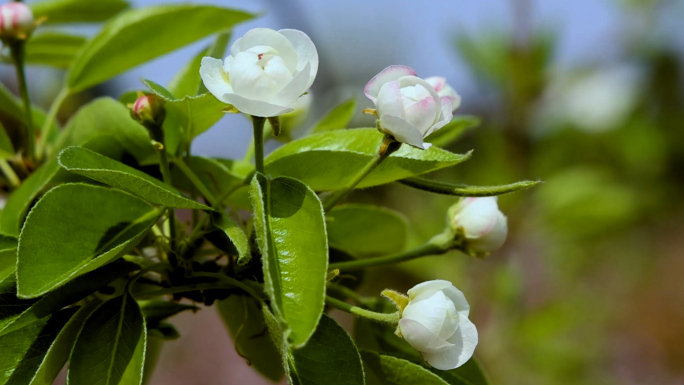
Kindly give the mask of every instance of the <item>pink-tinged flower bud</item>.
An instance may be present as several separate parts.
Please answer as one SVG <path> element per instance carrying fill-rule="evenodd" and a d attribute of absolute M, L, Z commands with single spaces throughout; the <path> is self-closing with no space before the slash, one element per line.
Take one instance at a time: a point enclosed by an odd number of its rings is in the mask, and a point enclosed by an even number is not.
<path fill-rule="evenodd" d="M 142 123 L 143 125 L 147 124 L 162 125 L 165 116 L 164 101 L 154 94 L 140 94 L 139 96 L 133 104 L 129 104 L 133 118 Z"/>
<path fill-rule="evenodd" d="M 452 100 L 454 99 L 453 95 L 440 96 L 433 85 L 418 77 L 412 68 L 394 65 L 386 68 L 370 80 L 364 89 L 364 93 L 375 105 L 378 110 L 373 113 L 378 116 L 380 131 L 391 136 L 398 141 L 422 149 L 428 149 L 432 144 L 424 142 L 424 138 L 444 126 L 452 119 L 454 107 Z"/>
<path fill-rule="evenodd" d="M 492 252 L 500 248 L 504 243 L 507 236 L 507 219 L 498 207 L 496 197 L 490 197 L 476 198 L 470 197 L 463 199 L 449 209 L 448 214 L 448 220 L 453 230 L 457 232 L 462 232 L 465 238 L 466 246 L 471 250 L 477 253 L 487 253 Z"/>
<path fill-rule="evenodd" d="M 18 2 L 10 2 L 0 6 L 0 38 L 6 39 L 4 38 L 26 39 L 32 32 L 35 28 L 36 24 L 34 19 L 32 10 L 25 4 Z"/>
<path fill-rule="evenodd" d="M 449 370 L 457 368 L 465 363 L 471 358 L 478 343 L 478 334 L 475 325 L 468 319 L 470 306 L 462 293 L 448 281 L 440 280 L 434 280 L 420 283 L 408 291 L 408 303 L 401 312 L 398 332 L 413 348 L 417 349 L 428 364 L 440 370 Z"/>
<path fill-rule="evenodd" d="M 437 93 L 440 98 L 445 97 L 451 101 L 452 105 L 452 111 L 454 111 L 460 106 L 461 102 L 461 97 L 456 92 L 446 81 L 444 77 L 433 76 L 425 79 L 425 81 L 433 87 Z"/>

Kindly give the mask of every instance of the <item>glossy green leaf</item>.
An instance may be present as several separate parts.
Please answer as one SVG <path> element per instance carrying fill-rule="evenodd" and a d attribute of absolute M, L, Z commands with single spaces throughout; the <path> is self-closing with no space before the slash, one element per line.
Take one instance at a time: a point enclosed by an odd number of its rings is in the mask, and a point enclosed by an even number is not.
<path fill-rule="evenodd" d="M 4 126 L 0 122 L 0 159 L 8 159 L 14 157 L 15 153 L 14 147 L 11 140 L 8 135 L 6 130 Z"/>
<path fill-rule="evenodd" d="M 406 360 L 387 355 L 379 354 L 376 352 L 366 351 L 362 351 L 361 355 L 363 359 L 364 367 L 373 372 L 383 385 L 413 385 L 417 384 L 426 385 L 449 385 L 449 384 L 428 370 L 418 365 Z"/>
<path fill-rule="evenodd" d="M 34 34 L 26 45 L 26 62 L 32 64 L 39 64 L 64 69 L 68 68 L 72 60 L 84 44 L 86 40 L 84 37 L 55 31 Z"/>
<path fill-rule="evenodd" d="M 91 385 L 95 384 L 112 385 L 139 385 L 142 381 L 142 370 L 144 365 L 146 338 L 146 330 L 144 317 L 136 302 L 130 294 L 126 294 L 106 302 L 93 312 L 86 321 L 77 339 L 71 354 L 67 380 L 70 385 Z"/>
<path fill-rule="evenodd" d="M 25 383 L 31 385 L 52 385 L 66 363 L 77 336 L 87 318 L 101 304 L 101 300 L 93 300 L 80 307 L 64 326 L 48 349 L 33 377 L 30 381 Z"/>
<path fill-rule="evenodd" d="M 539 181 L 523 181 L 504 185 L 494 186 L 475 186 L 460 184 L 453 184 L 416 177 L 412 177 L 398 181 L 401 183 L 414 188 L 435 193 L 440 194 L 464 197 L 480 197 L 495 196 L 522 190 L 532 187 L 542 182 Z"/>
<path fill-rule="evenodd" d="M 313 127 L 312 132 L 317 133 L 342 129 L 347 128 L 349 123 L 352 119 L 356 111 L 356 101 L 354 97 L 348 100 L 335 107 L 330 111 Z"/>
<path fill-rule="evenodd" d="M 353 341 L 346 331 L 334 319 L 324 314 L 314 334 L 305 346 L 292 352 L 293 362 L 291 369 L 291 375 L 300 385 L 315 385 L 319 384 L 334 385 L 365 385 L 364 373 L 360 355 Z"/>
<path fill-rule="evenodd" d="M 466 131 L 471 128 L 478 126 L 480 123 L 480 119 L 474 116 L 464 116 L 456 115 L 452 120 L 452 121 L 426 138 L 426 142 L 432 143 L 434 146 L 441 147 L 447 146 L 457 140 Z"/>
<path fill-rule="evenodd" d="M 107 20 L 128 7 L 128 2 L 121 0 L 99 0 L 95 1 L 89 0 L 46 0 L 30 4 L 36 19 L 45 18 L 45 23 L 49 24 L 56 23 L 98 22 Z"/>
<path fill-rule="evenodd" d="M 30 298 L 40 296 L 76 277 L 106 264 L 118 258 L 137 244 L 159 217 L 162 210 L 154 207 L 142 200 L 119 190 L 83 184 L 63 184 L 47 192 L 31 211 L 22 230 L 19 240 L 17 272 L 19 297 Z"/>
<path fill-rule="evenodd" d="M 11 332 L 52 314 L 60 309 L 73 304 L 83 299 L 92 294 L 101 288 L 106 286 L 114 280 L 140 268 L 137 264 L 124 261 L 117 261 L 75 278 L 64 285 L 47 294 L 24 311 L 10 323 L 4 326 L 0 326 L 0 335 Z"/>
<path fill-rule="evenodd" d="M 9 275 L 14 273 L 16 264 L 16 248 L 12 249 L 0 250 L 0 280 L 4 279 Z"/>
<path fill-rule="evenodd" d="M 71 92 L 76 92 L 103 82 L 131 68 L 179 48 L 211 34 L 230 28 L 237 23 L 244 21 L 252 17 L 249 13 L 219 7 L 188 4 L 154 6 L 127 11 L 118 15 L 106 23 L 100 31 L 83 48 L 75 59 L 68 76 L 67 83 Z"/>
<path fill-rule="evenodd" d="M 286 324 L 284 332 L 291 345 L 298 347 L 304 346 L 314 331 L 323 311 L 328 260 L 328 249 L 324 217 L 321 203 L 316 194 L 303 183 L 295 179 L 284 177 L 269 179 L 260 174 L 256 174 L 251 183 L 251 194 L 257 238 L 262 257 L 265 284 L 265 288 L 272 302 L 276 316 Z"/>
<path fill-rule="evenodd" d="M 60 165 L 68 171 L 93 179 L 128 192 L 155 204 L 167 207 L 193 209 L 212 210 L 198 202 L 186 198 L 170 186 L 140 171 L 105 156 L 84 148 L 72 146 L 65 149 L 60 153 L 58 158 Z"/>
<path fill-rule="evenodd" d="M 39 168 L 24 181 L 21 186 L 10 195 L 0 216 L 0 232 L 11 235 L 18 235 L 27 213 L 34 201 L 56 175 L 60 169 L 59 165 L 56 160 L 50 160 L 44 164 Z"/>
<path fill-rule="evenodd" d="M 314 135 L 288 143 L 271 153 L 265 160 L 267 174 L 289 176 L 300 180 L 316 191 L 335 190 L 344 187 L 350 179 L 367 164 L 377 152 L 383 137 L 376 129 L 337 130 Z M 466 160 L 471 154 L 461 155 L 455 154 L 433 147 L 428 150 L 421 150 L 410 146 L 404 145 L 384 161 L 364 179 L 359 183 L 358 188 L 374 186 L 452 166 Z"/>
<path fill-rule="evenodd" d="M 343 250 L 353 255 L 360 256 L 386 254 L 401 252 L 405 248 L 408 230 L 408 224 L 404 216 L 392 210 L 370 205 L 347 204 L 336 207 L 326 215 L 328 237 L 330 246 Z"/>
<path fill-rule="evenodd" d="M 25 327 L 0 336 L 0 381 L 0 385 L 24 385 L 30 384 L 33 377 L 40 368 L 45 357 L 62 330 L 75 313 L 76 308 L 62 310 L 51 316 L 30 324 Z"/>
<path fill-rule="evenodd" d="M 284 373 L 279 352 L 274 345 L 268 332 L 265 332 L 266 326 L 263 312 L 255 298 L 239 295 L 232 295 L 226 299 L 217 302 L 217 309 L 231 336 L 239 354 L 247 359 L 252 367 L 264 376 L 274 382 L 280 381 L 283 377 Z"/>
<path fill-rule="evenodd" d="M 199 156 L 193 156 L 185 161 L 188 166 L 215 197 L 220 197 L 232 190 L 244 184 L 245 177 L 253 170 L 253 166 L 242 162 L 223 159 L 208 158 Z M 192 183 L 182 171 L 177 167 L 172 170 L 172 177 L 174 185 L 180 189 L 187 192 L 194 192 L 195 189 Z"/>
<path fill-rule="evenodd" d="M 251 254 L 249 240 L 243 229 L 228 216 L 224 214 L 217 214 L 212 216 L 212 224 L 227 238 L 228 238 L 234 247 L 238 257 L 237 262 L 238 265 L 246 265 L 251 259 Z"/>
<path fill-rule="evenodd" d="M 111 148 L 115 144 L 135 157 L 138 162 L 142 164 L 157 163 L 157 154 L 151 143 L 149 135 L 145 128 L 131 118 L 129 109 L 114 99 L 107 97 L 103 97 L 95 100 L 81 108 L 69 121 L 56 142 L 53 153 L 56 156 L 62 149 L 74 145 L 91 147 L 88 143 L 99 137 L 104 137 Z M 107 147 L 105 150 L 113 151 Z"/>

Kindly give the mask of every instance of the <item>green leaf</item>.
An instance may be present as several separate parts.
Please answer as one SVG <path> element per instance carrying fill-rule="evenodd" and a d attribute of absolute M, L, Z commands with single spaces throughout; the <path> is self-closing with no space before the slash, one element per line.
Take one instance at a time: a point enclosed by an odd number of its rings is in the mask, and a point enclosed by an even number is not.
<path fill-rule="evenodd" d="M 39 369 L 48 351 L 58 337 L 61 331 L 76 312 L 76 308 L 62 310 L 50 317 L 45 318 L 13 332 L 0 336 L 0 374 L 0 385 L 19 385 L 30 384 L 33 377 Z"/>
<path fill-rule="evenodd" d="M 107 20 L 116 14 L 128 7 L 128 2 L 121 0 L 99 0 L 95 1 L 89 0 L 50 0 L 30 4 L 36 19 L 46 18 L 45 23 L 49 24 L 56 23 L 98 22 Z"/>
<path fill-rule="evenodd" d="M 414 188 L 435 193 L 440 194 L 464 197 L 480 197 L 495 196 L 522 190 L 532 187 L 542 182 L 539 181 L 523 181 L 505 185 L 493 186 L 475 186 L 459 184 L 453 184 L 415 177 L 411 177 L 398 181 L 401 183 Z"/>
<path fill-rule="evenodd" d="M 62 285 L 73 278 L 102 266 L 120 257 L 137 244 L 160 216 L 161 210 L 136 197 L 117 190 L 84 184 L 63 184 L 47 192 L 31 211 L 22 230 L 19 240 L 17 272 L 19 297 L 30 298 L 39 296 Z"/>
<path fill-rule="evenodd" d="M 342 129 L 346 128 L 356 112 L 356 101 L 354 97 L 337 106 L 330 111 L 313 127 L 312 132 L 317 133 Z"/>
<path fill-rule="evenodd" d="M 389 254 L 403 251 L 406 243 L 408 228 L 408 223 L 404 216 L 392 210 L 370 205 L 348 204 L 336 207 L 326 215 L 329 245 L 357 256 L 363 255 L 365 256 L 372 255 Z"/>
<path fill-rule="evenodd" d="M 209 158 L 198 156 L 193 156 L 185 162 L 200 180 L 215 197 L 219 197 L 244 184 L 245 178 L 253 169 L 252 164 L 247 164 L 247 170 L 241 161 L 235 161 L 220 159 Z M 174 185 L 180 189 L 187 192 L 196 192 L 194 186 L 184 173 L 177 167 L 172 170 L 172 177 Z"/>
<path fill-rule="evenodd" d="M 438 147 L 445 147 L 452 143 L 457 139 L 467 130 L 480 125 L 480 119 L 474 116 L 462 116 L 456 115 L 452 120 L 452 121 L 426 138 L 426 141 Z"/>
<path fill-rule="evenodd" d="M 0 326 L 0 335 L 11 332 L 52 314 L 60 309 L 73 304 L 83 299 L 92 294 L 101 288 L 106 286 L 114 280 L 124 275 L 140 268 L 137 264 L 124 261 L 117 261 L 112 263 L 78 277 L 64 285 L 47 294 L 24 311 L 10 323 L 4 326 Z"/>
<path fill-rule="evenodd" d="M 26 62 L 32 64 L 37 64 L 50 66 L 63 69 L 68 68 L 72 60 L 87 40 L 83 37 L 55 31 L 49 31 L 33 35 L 26 45 Z"/>
<path fill-rule="evenodd" d="M 364 366 L 370 370 L 379 379 L 381 384 L 386 385 L 413 385 L 417 384 L 426 385 L 450 385 L 428 370 L 418 365 L 403 359 L 368 351 L 362 351 L 361 355 L 363 359 Z"/>
<path fill-rule="evenodd" d="M 4 126 L 0 122 L 0 159 L 6 159 L 13 158 L 15 154 L 14 146 L 13 145 Z"/>
<path fill-rule="evenodd" d="M 300 181 L 285 177 L 268 179 L 257 172 L 251 183 L 251 194 L 257 238 L 262 257 L 265 287 L 277 317 L 287 325 L 284 329 L 285 336 L 294 347 L 304 346 L 314 332 L 323 311 L 328 260 L 328 249 L 324 216 L 321 202 L 313 191 Z"/>
<path fill-rule="evenodd" d="M 291 353 L 287 341 L 280 323 L 271 312 L 266 304 L 262 304 L 263 318 L 269 333 L 268 333 L 280 357 L 281 364 L 289 384 L 293 383 L 290 372 L 290 367 L 289 363 L 292 359 Z"/>
<path fill-rule="evenodd" d="M 71 354 L 67 380 L 70 385 L 91 385 L 95 384 L 118 385 L 139 385 L 142 381 L 142 370 L 144 365 L 146 338 L 146 330 L 144 317 L 136 302 L 130 294 L 126 294 L 106 302 L 93 312 L 86 321 L 77 339 Z"/>
<path fill-rule="evenodd" d="M 28 300 L 17 298 L 17 291 L 16 276 L 12 274 L 0 281 L 0 329 L 5 327 L 10 324 L 22 314 L 27 309 L 37 301 L 34 300 Z"/>
<path fill-rule="evenodd" d="M 10 118 L 17 121 L 23 126 L 27 126 L 27 119 L 23 104 L 20 98 L 14 95 L 0 82 L 0 112 Z M 32 108 L 32 120 L 35 126 L 35 127 L 41 128 L 45 118 L 45 113 L 39 108 L 34 105 Z"/>
<path fill-rule="evenodd" d="M 276 176 L 283 175 L 298 179 L 317 191 L 341 189 L 359 171 L 366 166 L 377 152 L 384 135 L 374 129 L 338 130 L 314 135 L 288 143 L 271 153 L 265 160 L 267 174 Z M 428 150 L 421 150 L 410 146 L 404 145 L 384 161 L 356 187 L 361 188 L 383 184 L 455 165 L 469 158 L 470 153 L 463 155 L 455 154 L 433 147 Z"/>
<path fill-rule="evenodd" d="M 128 192 L 155 204 L 167 207 L 192 209 L 213 210 L 208 207 L 183 196 L 170 186 L 140 171 L 114 160 L 85 148 L 72 146 L 65 149 L 59 154 L 58 160 L 61 166 L 69 171 L 101 182 Z"/>
<path fill-rule="evenodd" d="M 57 154 L 65 148 L 73 145 L 86 146 L 104 154 L 109 154 L 116 150 L 110 147 L 117 147 L 133 155 L 140 164 L 149 164 L 156 163 L 158 158 L 155 150 L 151 143 L 149 135 L 146 129 L 131 118 L 129 109 L 110 97 L 97 98 L 81 108 L 69 121 L 56 142 L 53 153 Z M 99 137 L 105 138 L 106 147 L 93 148 L 88 143 Z"/>
<path fill-rule="evenodd" d="M 234 247 L 238 257 L 237 264 L 241 266 L 247 264 L 251 259 L 251 254 L 248 237 L 240 226 L 228 216 L 224 214 L 217 214 L 212 216 L 212 224 L 221 231 L 219 232 L 225 236 Z"/>
<path fill-rule="evenodd" d="M 211 34 L 231 28 L 235 24 L 253 17 L 250 13 L 218 7 L 187 4 L 177 5 L 163 5 L 131 10 L 118 15 L 106 23 L 100 31 L 85 45 L 76 58 L 70 70 L 67 81 L 69 90 L 73 93 L 103 82 L 131 68 L 184 46 Z"/>
<path fill-rule="evenodd" d="M 11 235 L 18 235 L 27 213 L 34 201 L 56 175 L 60 169 L 59 165 L 56 160 L 50 160 L 44 164 L 39 168 L 24 181 L 21 186 L 10 195 L 0 216 L 0 232 Z"/>
<path fill-rule="evenodd" d="M 281 358 L 279 353 L 273 343 L 269 332 L 264 332 L 266 325 L 263 312 L 254 298 L 240 295 L 231 295 L 226 299 L 217 302 L 217 309 L 227 328 L 234 342 L 236 351 L 247 360 L 254 369 L 270 380 L 276 382 L 282 380 L 284 373 L 283 368 L 280 362 Z"/>
<path fill-rule="evenodd" d="M 162 321 L 181 312 L 189 310 L 194 313 L 200 309 L 198 306 L 182 304 L 176 302 L 172 302 L 161 300 L 151 300 L 153 301 L 148 301 L 142 304 L 141 309 L 145 317 L 148 327 L 153 326 L 157 326 Z"/>
<path fill-rule="evenodd" d="M 346 331 L 334 319 L 324 314 L 314 334 L 305 346 L 292 352 L 294 366 L 291 370 L 292 375 L 300 385 L 315 385 L 319 384 L 334 385 L 361 385 L 365 384 L 363 367 L 359 353 L 353 341 Z"/>
<path fill-rule="evenodd" d="M 14 273 L 16 264 L 16 248 L 12 249 L 0 250 L 0 280 L 2 280 L 8 276 Z"/>
<path fill-rule="evenodd" d="M 25 384 L 36 385 L 52 385 L 66 363 L 77 336 L 87 318 L 101 304 L 101 300 L 94 300 L 87 303 L 79 308 L 77 312 L 67 322 L 49 347 L 43 359 L 30 382 Z"/>

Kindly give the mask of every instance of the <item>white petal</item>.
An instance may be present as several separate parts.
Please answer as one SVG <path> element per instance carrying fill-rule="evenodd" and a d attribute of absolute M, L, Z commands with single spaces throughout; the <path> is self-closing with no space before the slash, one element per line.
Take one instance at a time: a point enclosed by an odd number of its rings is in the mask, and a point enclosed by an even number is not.
<path fill-rule="evenodd" d="M 232 105 L 241 112 L 250 115 L 265 117 L 269 117 L 278 116 L 293 111 L 293 109 L 285 106 L 280 106 L 257 100 L 251 100 L 235 94 L 226 94 L 225 97 L 228 103 Z"/>
<path fill-rule="evenodd" d="M 449 287 L 453 286 L 451 282 L 444 280 L 430 280 L 416 285 L 407 292 L 411 301 L 421 298 L 426 295 L 428 296 L 432 295 L 433 292 L 442 290 Z"/>
<path fill-rule="evenodd" d="M 239 53 L 247 50 L 255 46 L 267 46 L 271 47 L 277 51 L 277 56 L 282 57 L 286 65 L 292 74 L 296 71 L 298 59 L 297 54 L 293 45 L 285 36 L 277 31 L 267 28 L 256 28 L 249 31 L 234 43 L 231 48 L 231 52 L 234 57 Z"/>
<path fill-rule="evenodd" d="M 279 90 L 275 81 L 266 73 L 262 67 L 257 64 L 258 58 L 257 54 L 250 52 L 241 52 L 234 56 L 229 72 L 230 78 L 234 93 L 238 94 L 248 99 L 265 101 L 269 101 Z"/>
<path fill-rule="evenodd" d="M 423 79 L 429 84 L 439 93 L 443 88 L 446 84 L 446 80 L 444 77 L 432 76 L 434 77 L 430 77 Z"/>
<path fill-rule="evenodd" d="M 266 64 L 264 68 L 264 72 L 275 82 L 276 87 L 279 91 L 283 89 L 292 81 L 293 77 L 292 73 L 288 69 L 285 65 L 283 60 L 279 57 L 275 57 L 270 60 Z"/>
<path fill-rule="evenodd" d="M 307 64 L 302 71 L 295 74 L 293 79 L 277 94 L 272 98 L 272 103 L 285 106 L 290 106 L 307 90 L 310 83 L 310 69 L 309 71 L 310 64 Z"/>
<path fill-rule="evenodd" d="M 418 322 L 410 319 L 401 319 L 399 322 L 399 328 L 404 339 L 413 347 L 421 352 L 427 352 L 434 353 L 446 351 L 454 345 L 446 341 L 430 331 Z"/>
<path fill-rule="evenodd" d="M 455 307 L 459 314 L 467 317 L 469 314 L 470 307 L 463 293 L 452 285 L 448 285 L 450 286 L 442 289 L 445 295 L 454 303 Z"/>
<path fill-rule="evenodd" d="M 402 319 L 411 319 L 418 322 L 431 332 L 438 334 L 442 327 L 447 314 L 448 307 L 447 303 L 451 301 L 440 291 L 436 291 L 430 297 L 415 301 L 410 301 L 402 313 Z"/>
<path fill-rule="evenodd" d="M 422 133 L 415 127 L 408 122 L 401 118 L 393 115 L 384 114 L 380 116 L 380 124 L 382 131 L 393 136 L 397 141 L 408 144 L 421 149 L 426 149 Z"/>
<path fill-rule="evenodd" d="M 457 332 L 447 341 L 454 345 L 445 351 L 435 353 L 423 351 L 422 354 L 424 359 L 432 366 L 440 370 L 451 370 L 461 366 L 467 362 L 471 358 L 478 343 L 478 334 L 475 325 L 465 317 L 462 317 Z"/>
<path fill-rule="evenodd" d="M 424 137 L 428 135 L 435 122 L 435 116 L 441 113 L 441 104 L 439 107 L 434 99 L 428 94 L 427 96 L 409 103 L 404 102 L 405 110 L 404 118 L 416 127 L 423 133 Z M 414 88 L 422 88 L 421 86 L 411 87 Z"/>
<path fill-rule="evenodd" d="M 223 69 L 221 60 L 210 57 L 204 57 L 201 62 L 200 75 L 205 86 L 216 98 L 225 103 L 229 103 L 225 97 L 226 94 L 231 94 L 233 90 L 229 82 L 229 78 Z"/>
<path fill-rule="evenodd" d="M 441 106 L 442 112 L 441 110 L 441 115 L 438 122 L 434 124 L 426 134 L 426 137 L 439 129 L 443 127 L 450 122 L 453 117 L 452 107 L 452 103 L 450 99 L 445 97 L 440 98 Z"/>
<path fill-rule="evenodd" d="M 306 89 L 310 88 L 317 74 L 319 62 L 318 54 L 315 46 L 307 34 L 301 31 L 293 29 L 283 29 L 278 31 L 280 33 L 286 37 L 292 44 L 297 54 L 298 58 L 297 71 L 302 71 L 308 63 L 310 66 L 310 75 L 309 82 Z"/>
<path fill-rule="evenodd" d="M 474 249 L 479 251 L 490 252 L 497 250 L 504 244 L 507 236 L 507 218 L 499 211 L 496 215 L 494 225 L 487 234 L 479 238 L 468 241 L 469 246 Z"/>
<path fill-rule="evenodd" d="M 458 213 L 453 217 L 453 223 L 458 227 L 463 227 L 467 239 L 476 239 L 484 236 L 490 232 L 494 227 L 499 217 L 499 212 L 495 197 L 484 197 L 482 198 L 467 198 L 462 201 L 462 207 Z"/>
<path fill-rule="evenodd" d="M 441 106 L 441 102 L 439 96 L 432 86 L 431 86 L 424 80 L 415 76 L 405 76 L 398 79 L 401 88 L 414 87 L 411 89 L 413 92 L 413 98 L 417 101 L 427 97 L 428 93 L 432 98 L 436 106 Z M 439 112 L 436 108 L 432 121 L 426 130 L 421 130 L 425 138 L 425 134 L 432 125 L 438 122 L 441 116 L 441 109 Z"/>
<path fill-rule="evenodd" d="M 404 76 L 416 76 L 415 72 L 411 67 L 397 65 L 393 65 L 386 68 L 370 80 L 364 88 L 364 94 L 375 103 L 381 88 L 385 83 L 396 80 Z"/>
<path fill-rule="evenodd" d="M 403 118 L 404 116 L 404 106 L 403 106 L 401 90 L 397 81 L 393 81 L 385 83 L 381 88 L 376 103 L 376 104 L 379 117 L 385 114 L 397 116 Z"/>

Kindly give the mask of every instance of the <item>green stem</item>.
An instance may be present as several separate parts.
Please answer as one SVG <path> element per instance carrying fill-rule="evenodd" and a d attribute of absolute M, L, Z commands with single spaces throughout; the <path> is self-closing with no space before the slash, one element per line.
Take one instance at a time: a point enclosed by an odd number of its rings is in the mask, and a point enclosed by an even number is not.
<path fill-rule="evenodd" d="M 383 139 L 377 153 L 366 166 L 355 175 L 342 189 L 333 192 L 324 200 L 324 211 L 329 212 L 337 203 L 343 199 L 369 174 L 384 160 L 401 146 L 401 142 L 397 142 L 391 137 L 387 135 Z"/>
<path fill-rule="evenodd" d="M 326 296 L 325 301 L 327 304 L 338 309 L 360 317 L 368 319 L 373 321 L 395 325 L 399 322 L 400 317 L 399 312 L 391 313 L 380 313 L 364 309 L 350 305 L 344 302 L 328 296 Z"/>
<path fill-rule="evenodd" d="M 445 232 L 434 237 L 425 244 L 416 248 L 404 252 L 381 257 L 369 258 L 343 262 L 333 263 L 329 265 L 329 269 L 352 270 L 358 270 L 366 268 L 394 264 L 426 256 L 443 254 L 452 249 L 458 244 L 453 235 L 448 232 Z"/>
<path fill-rule="evenodd" d="M 259 301 L 264 303 L 265 298 L 263 294 L 259 292 L 249 285 L 236 279 L 222 274 L 212 273 L 195 273 L 193 277 L 207 277 L 216 278 L 217 282 L 202 283 L 179 286 L 137 293 L 134 296 L 138 299 L 148 299 L 165 295 L 198 290 L 225 289 L 237 288 L 241 289 L 249 294 Z"/>
<path fill-rule="evenodd" d="M 327 285 L 328 292 L 335 292 L 343 296 L 351 299 L 358 304 L 368 308 L 368 301 L 362 297 L 355 291 L 343 285 L 335 283 L 329 282 Z"/>
<path fill-rule="evenodd" d="M 253 123 L 254 137 L 254 144 L 255 166 L 257 172 L 264 173 L 264 126 L 266 118 L 262 117 L 252 116 Z"/>
<path fill-rule="evenodd" d="M 177 165 L 180 169 L 188 178 L 199 191 L 209 202 L 213 208 L 218 208 L 219 202 L 216 197 L 212 194 L 204 184 L 189 166 L 180 158 L 175 158 L 171 161 Z"/>
<path fill-rule="evenodd" d="M 26 115 L 27 122 L 26 129 L 24 133 L 26 157 L 30 160 L 34 160 L 35 150 L 35 128 L 33 122 L 31 104 L 26 80 L 24 64 L 25 54 L 25 40 L 16 40 L 9 45 L 11 56 L 16 70 L 20 94 L 22 99 Z"/>
<path fill-rule="evenodd" d="M 0 169 L 2 172 L 7 178 L 10 183 L 13 187 L 18 187 L 21 183 L 20 179 L 19 178 L 14 171 L 10 164 L 4 159 L 0 159 Z"/>
<path fill-rule="evenodd" d="M 172 186 L 172 181 L 167 151 L 164 145 L 164 136 L 162 127 L 160 125 L 154 127 L 150 126 L 148 128 L 152 134 L 153 139 L 162 144 L 161 146 L 156 146 L 158 156 L 160 163 L 159 167 L 164 182 L 170 186 Z M 175 211 L 173 208 L 168 208 L 168 216 L 170 237 L 169 235 L 171 252 L 175 253 L 177 249 Z"/>
<path fill-rule="evenodd" d="M 36 152 L 36 160 L 40 161 L 45 154 L 48 139 L 52 134 L 52 129 L 56 126 L 54 123 L 60 108 L 63 103 L 70 94 L 70 92 L 67 88 L 63 88 L 53 101 L 43 123 L 41 130 L 41 134 L 37 141 Z"/>

